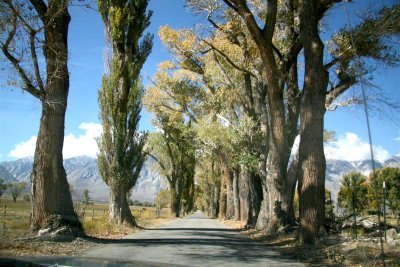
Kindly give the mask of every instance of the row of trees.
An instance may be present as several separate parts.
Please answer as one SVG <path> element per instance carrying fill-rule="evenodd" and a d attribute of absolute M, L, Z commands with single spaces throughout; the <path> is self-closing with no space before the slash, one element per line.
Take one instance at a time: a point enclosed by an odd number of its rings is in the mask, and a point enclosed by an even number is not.
<path fill-rule="evenodd" d="M 319 35 L 322 18 L 341 0 L 328 1 L 292 0 L 247 1 L 243 0 L 186 0 L 188 7 L 208 20 L 209 24 L 194 30 L 175 30 L 165 26 L 160 29 L 160 37 L 176 61 L 162 63 L 153 80 L 155 85 L 146 92 L 145 103 L 147 108 L 155 113 L 155 127 L 160 130 L 149 137 L 145 153 L 144 148 L 147 135 L 137 131 L 140 117 L 142 89 L 139 73 L 152 48 L 152 35 L 142 35 L 149 24 L 151 13 L 146 11 L 148 1 L 132 0 L 98 1 L 98 6 L 105 25 L 109 47 L 108 66 L 99 95 L 103 133 L 98 142 L 100 150 L 98 157 L 100 173 L 111 190 L 110 217 L 117 222 L 136 224 L 128 206 L 127 193 L 135 184 L 147 152 L 156 160 L 158 170 L 167 178 L 170 188 L 171 209 L 176 216 L 193 208 L 195 196 L 211 215 L 240 220 L 271 233 L 294 221 L 293 201 L 296 184 L 298 189 L 301 235 L 302 241 L 314 243 L 325 218 L 325 160 L 323 150 L 323 120 L 326 109 L 334 109 L 350 87 L 358 82 L 375 61 L 393 66 L 399 61 L 387 38 L 399 33 L 398 16 L 400 9 L 399 4 L 383 8 L 375 14 L 366 16 L 359 25 L 351 29 L 343 28 L 331 36 L 327 50 Z M 65 115 L 69 85 L 67 36 L 70 19 L 68 11 L 69 1 L 48 0 L 1 0 L 0 4 L 1 18 L 1 47 L 6 60 L 13 66 L 20 79 L 17 84 L 24 90 L 40 100 L 42 104 L 42 114 L 31 177 L 32 191 L 32 227 L 37 230 L 50 226 L 67 226 L 67 232 L 74 235 L 82 234 L 82 226 L 74 211 L 62 160 Z M 301 135 L 299 148 L 290 161 L 296 135 Z M 347 103 L 357 100 L 346 98 Z"/>
<path fill-rule="evenodd" d="M 367 177 L 359 173 L 354 172 L 344 176 L 338 197 L 338 205 L 345 210 L 347 214 L 357 213 L 362 214 L 367 212 L 371 212 L 375 213 L 377 205 L 382 206 L 385 198 L 385 206 L 389 208 L 394 215 L 400 216 L 400 168 L 395 168 L 387 167 L 373 172 Z"/>
<path fill-rule="evenodd" d="M 68 9 L 71 4 L 85 6 L 91 1 L 79 0 L 64 1 L 54 0 L 0 0 L 0 44 L 2 52 L 2 62 L 12 66 L 14 71 L 10 84 L 17 86 L 39 100 L 43 106 L 34 157 L 33 169 L 30 177 L 32 197 L 32 215 L 31 226 L 34 231 L 46 228 L 51 230 L 45 232 L 49 235 L 53 234 L 78 236 L 84 234 L 81 223 L 74 209 L 64 167 L 62 154 L 64 137 L 65 114 L 69 89 L 68 52 L 68 31 L 71 18 Z M 135 184 L 144 160 L 143 147 L 146 136 L 136 131 L 140 117 L 142 87 L 139 74 L 143 64 L 152 48 L 152 35 L 141 36 L 149 24 L 151 13 L 146 11 L 148 1 L 132 0 L 118 0 L 102 1 L 98 0 L 98 8 L 105 24 L 110 54 L 107 58 L 108 72 L 104 75 L 102 88 L 99 92 L 100 114 L 104 132 L 98 142 L 100 150 L 98 157 L 100 173 L 106 183 L 110 188 L 111 195 L 110 206 L 110 217 L 117 222 L 125 222 L 135 225 L 135 221 L 130 212 L 126 195 Z"/>
<path fill-rule="evenodd" d="M 26 188 L 27 184 L 24 182 L 19 182 L 5 183 L 3 179 L 1 177 L 0 180 L 0 199 L 6 191 L 9 191 L 12 197 L 14 202 L 16 202 L 17 199 L 22 193 Z"/>
<path fill-rule="evenodd" d="M 247 225 L 273 233 L 295 221 L 293 201 L 296 184 L 298 189 L 301 238 L 303 242 L 314 243 L 325 220 L 325 192 L 324 121 L 325 112 L 338 106 L 363 101 L 346 93 L 350 87 L 362 81 L 363 75 L 371 72 L 377 62 L 391 66 L 397 65 L 399 58 L 388 40 L 399 33 L 400 28 L 397 20 L 400 10 L 400 5 L 396 4 L 365 16 L 358 25 L 350 29 L 346 27 L 336 30 L 328 40 L 321 40 L 321 23 L 328 12 L 342 1 L 301 1 L 187 0 L 186 4 L 196 14 L 202 15 L 208 20 L 208 25 L 198 25 L 193 29 L 173 29 L 167 26 L 159 28 L 159 36 L 172 55 L 174 60 L 160 63 L 158 71 L 153 78 L 153 86 L 146 91 L 144 101 L 146 108 L 155 114 L 154 125 L 159 131 L 150 135 L 147 148 L 152 157 L 156 159 L 158 171 L 167 177 L 171 191 L 171 207 L 175 212 L 193 207 L 192 196 L 200 197 L 197 202 L 212 216 L 245 221 Z M 296 136 L 300 136 L 299 149 L 292 154 Z M 198 189 L 193 188 L 193 175 L 197 181 Z"/>

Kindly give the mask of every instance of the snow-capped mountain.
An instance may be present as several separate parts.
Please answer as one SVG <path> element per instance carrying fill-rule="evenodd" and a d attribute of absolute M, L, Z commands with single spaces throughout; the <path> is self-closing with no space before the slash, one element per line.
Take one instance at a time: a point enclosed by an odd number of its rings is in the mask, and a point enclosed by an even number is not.
<path fill-rule="evenodd" d="M 72 193 L 74 198 L 80 198 L 81 195 L 84 189 L 88 189 L 90 193 L 91 198 L 95 200 L 104 201 L 108 200 L 109 194 L 108 188 L 100 176 L 97 167 L 96 159 L 88 157 L 76 157 L 64 160 L 64 167 L 67 174 L 68 181 L 72 187 Z M 142 201 L 154 201 L 156 194 L 161 187 L 165 187 L 163 180 L 158 174 L 151 171 L 152 160 L 148 160 L 144 165 L 141 173 L 136 185 L 133 190 L 132 199 L 136 199 Z M 0 163 L 0 178 L 3 178 L 6 182 L 19 181 L 25 181 L 29 186 L 29 179 L 32 168 L 33 158 L 26 158 L 13 161 Z"/>
<path fill-rule="evenodd" d="M 101 178 L 98 172 L 96 160 L 88 157 L 76 157 L 64 160 L 64 165 L 69 183 L 72 185 L 74 198 L 79 198 L 85 188 L 90 190 L 91 199 L 107 201 L 109 195 L 108 188 Z M 336 200 L 340 188 L 342 177 L 351 172 L 359 172 L 368 176 L 372 169 L 372 162 L 368 160 L 360 161 L 327 160 L 326 177 L 326 186 L 332 193 L 333 200 Z M 160 188 L 166 187 L 166 183 L 161 176 L 152 171 L 151 165 L 153 164 L 153 160 L 149 159 L 144 165 L 139 178 L 133 190 L 132 198 L 142 201 L 153 201 Z M 29 185 L 29 178 L 32 167 L 33 158 L 25 158 L 13 161 L 0 163 L 0 178 L 3 178 L 6 182 L 19 181 L 26 181 Z M 400 154 L 383 162 L 374 161 L 377 169 L 384 167 L 400 167 Z"/>

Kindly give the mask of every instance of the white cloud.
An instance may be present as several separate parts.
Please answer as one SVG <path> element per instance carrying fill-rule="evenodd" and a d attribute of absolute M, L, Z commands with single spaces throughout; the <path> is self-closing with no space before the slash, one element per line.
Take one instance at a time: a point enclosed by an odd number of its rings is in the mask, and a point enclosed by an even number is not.
<path fill-rule="evenodd" d="M 34 152 L 36 144 L 37 137 L 36 136 L 32 136 L 29 140 L 25 141 L 23 141 L 15 146 L 15 148 L 9 152 L 8 156 L 17 158 L 32 157 L 34 154 Z"/>
<path fill-rule="evenodd" d="M 344 135 L 339 137 L 338 141 L 331 142 L 325 145 L 325 155 L 327 159 L 332 159 L 352 161 L 363 160 L 370 159 L 370 148 L 369 143 L 365 142 L 356 134 L 349 132 Z M 375 159 L 382 162 L 390 158 L 391 156 L 389 152 L 380 146 L 373 146 L 374 155 Z"/>
<path fill-rule="evenodd" d="M 77 136 L 71 133 L 65 136 L 64 141 L 63 156 L 65 159 L 78 156 L 85 156 L 96 157 L 98 150 L 96 141 L 96 137 L 100 136 L 103 127 L 99 124 L 93 123 L 81 123 L 78 128 L 84 130 L 84 133 Z M 35 146 L 37 137 L 33 135 L 28 141 L 24 141 L 16 145 L 14 149 L 9 152 L 9 157 L 20 158 L 32 156 L 34 155 Z"/>
<path fill-rule="evenodd" d="M 98 150 L 97 144 L 95 138 L 101 135 L 102 127 L 100 124 L 93 123 L 81 123 L 78 128 L 85 130 L 83 135 L 76 136 L 71 133 L 65 136 L 64 141 L 63 157 L 67 159 L 78 156 L 85 156 L 96 157 Z"/>

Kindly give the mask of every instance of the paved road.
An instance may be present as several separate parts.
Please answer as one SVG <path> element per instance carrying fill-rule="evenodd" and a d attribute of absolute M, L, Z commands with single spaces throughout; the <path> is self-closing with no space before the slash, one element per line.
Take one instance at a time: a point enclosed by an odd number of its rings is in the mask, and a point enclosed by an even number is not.
<path fill-rule="evenodd" d="M 305 266 L 292 261 L 284 257 L 278 252 L 272 251 L 260 243 L 252 240 L 239 234 L 237 231 L 226 226 L 217 221 L 208 218 L 200 212 L 198 212 L 187 217 L 174 220 L 165 225 L 161 228 L 156 229 L 146 230 L 111 244 L 107 244 L 98 248 L 89 251 L 81 256 L 123 260 L 130 260 L 152 264 L 165 264 L 164 266 L 174 265 L 181 266 Z"/>

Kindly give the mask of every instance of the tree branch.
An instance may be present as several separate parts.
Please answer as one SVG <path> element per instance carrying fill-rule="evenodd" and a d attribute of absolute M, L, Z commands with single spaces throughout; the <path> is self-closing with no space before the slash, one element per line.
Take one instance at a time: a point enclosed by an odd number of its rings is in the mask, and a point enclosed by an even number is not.
<path fill-rule="evenodd" d="M 208 45 L 215 51 L 222 55 L 225 60 L 234 68 L 240 71 L 248 74 L 255 78 L 256 78 L 256 75 L 249 71 L 235 64 L 227 55 L 212 44 L 204 39 L 202 39 L 200 40 L 204 42 Z"/>
<path fill-rule="evenodd" d="M 340 83 L 327 93 L 326 97 L 325 106 L 328 110 L 329 108 L 335 99 L 336 99 L 342 94 L 349 88 L 357 82 L 356 78 L 354 77 L 348 77 L 348 78 L 341 81 L 340 82 Z"/>
<path fill-rule="evenodd" d="M 33 6 L 40 17 L 43 23 L 46 24 L 47 19 L 46 18 L 47 8 L 48 10 L 47 6 L 43 0 L 30 0 L 30 2 Z"/>
<path fill-rule="evenodd" d="M 148 157 L 149 156 L 155 160 L 164 171 L 168 171 L 167 170 L 164 164 L 156 157 L 150 153 L 148 153 Z M 167 178 L 168 182 L 172 183 L 172 181 L 169 175 L 164 176 Z"/>
<path fill-rule="evenodd" d="M 233 4 L 233 1 L 227 0 L 223 0 L 228 6 L 236 12 L 239 13 L 239 11 L 237 7 Z"/>
<path fill-rule="evenodd" d="M 45 90 L 42 78 L 41 78 L 39 66 L 37 56 L 35 42 L 35 38 L 36 32 L 34 31 L 30 31 L 30 43 L 31 53 L 33 64 L 35 74 L 41 94 L 45 94 Z"/>
<path fill-rule="evenodd" d="M 33 86 L 32 82 L 19 63 L 19 60 L 14 57 L 10 52 L 9 50 L 9 46 L 15 36 L 17 27 L 17 15 L 15 11 L 13 11 L 12 28 L 12 29 L 9 33 L 6 40 L 2 45 L 2 50 L 7 59 L 9 60 L 16 70 L 20 76 L 24 84 L 23 88 L 22 89 L 29 93 L 33 96 L 41 100 L 43 100 L 42 99 L 44 95 L 38 90 Z"/>

